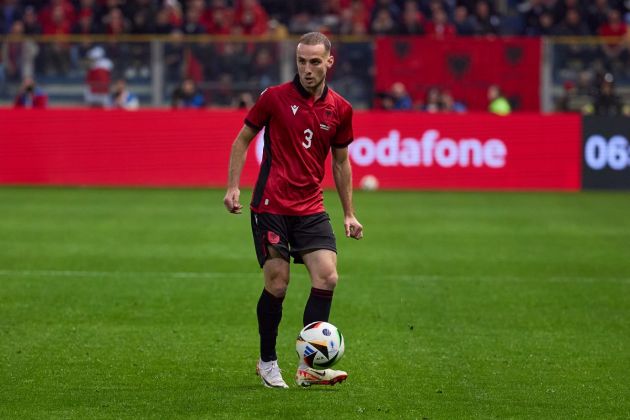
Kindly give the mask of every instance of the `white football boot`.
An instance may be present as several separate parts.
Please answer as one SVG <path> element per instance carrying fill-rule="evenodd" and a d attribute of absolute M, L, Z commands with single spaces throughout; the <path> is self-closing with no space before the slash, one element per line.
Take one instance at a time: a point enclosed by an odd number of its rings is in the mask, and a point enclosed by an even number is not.
<path fill-rule="evenodd" d="M 270 388 L 289 388 L 283 379 L 281 374 L 281 370 L 277 362 L 278 361 L 264 362 L 260 359 L 257 363 L 256 370 L 257 375 L 260 377 L 264 386 Z"/>
<path fill-rule="evenodd" d="M 303 387 L 308 387 L 312 385 L 335 385 L 336 383 L 340 383 L 347 379 L 348 374 L 344 371 L 330 369 L 318 370 L 311 368 L 300 362 L 295 378 L 296 384 Z"/>

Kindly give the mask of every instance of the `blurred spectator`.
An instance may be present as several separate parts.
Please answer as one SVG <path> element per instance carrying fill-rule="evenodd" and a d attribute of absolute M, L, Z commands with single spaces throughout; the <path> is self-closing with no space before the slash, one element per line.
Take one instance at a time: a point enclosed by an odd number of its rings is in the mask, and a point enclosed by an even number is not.
<path fill-rule="evenodd" d="M 488 88 L 488 92 L 487 94 L 489 103 L 488 107 L 488 111 L 495 114 L 500 115 L 506 115 L 511 114 L 512 108 L 508 100 L 504 97 L 502 92 L 498 85 L 492 85 Z"/>
<path fill-rule="evenodd" d="M 599 28 L 608 21 L 608 14 L 610 9 L 608 0 L 592 0 L 589 5 L 587 9 L 587 22 L 590 28 L 590 32 L 594 34 L 598 33 Z"/>
<path fill-rule="evenodd" d="M 475 6 L 475 11 L 472 17 L 472 22 L 473 30 L 475 35 L 495 35 L 499 34 L 500 18 L 496 15 L 491 13 L 489 3 L 485 0 L 478 0 Z"/>
<path fill-rule="evenodd" d="M 434 13 L 439 10 L 443 10 L 448 16 L 452 16 L 455 6 L 459 4 L 463 4 L 465 5 L 471 1 L 474 2 L 465 6 L 471 11 L 473 10 L 472 6 L 477 0 L 470 0 L 466 1 L 458 0 L 460 1 L 446 0 L 425 0 L 420 3 L 423 12 L 428 16 L 433 16 Z M 425 6 L 422 8 L 423 4 Z"/>
<path fill-rule="evenodd" d="M 404 35 L 420 35 L 424 34 L 424 18 L 418 7 L 417 3 L 412 0 L 406 0 L 404 6 L 400 28 L 400 33 Z"/>
<path fill-rule="evenodd" d="M 423 104 L 421 109 L 426 112 L 431 113 L 435 113 L 440 112 L 441 108 L 440 95 L 440 89 L 436 87 L 433 87 L 427 90 L 425 103 Z"/>
<path fill-rule="evenodd" d="M 24 33 L 29 34 L 38 35 L 42 33 L 42 27 L 38 19 L 37 12 L 33 6 L 28 6 L 24 9 L 24 13 L 22 19 L 24 27 Z"/>
<path fill-rule="evenodd" d="M 137 110 L 139 107 L 139 99 L 137 95 L 133 93 L 128 90 L 127 85 L 124 79 L 118 79 L 114 84 L 112 92 L 112 97 L 111 101 L 113 109 L 132 110 Z"/>
<path fill-rule="evenodd" d="M 386 9 L 379 9 L 375 15 L 370 27 L 370 32 L 375 35 L 393 35 L 398 33 L 398 28 L 395 20 L 390 12 Z"/>
<path fill-rule="evenodd" d="M 260 45 L 255 54 L 252 66 L 252 73 L 258 84 L 257 89 L 262 90 L 279 82 L 278 78 L 280 71 L 277 61 L 272 54 L 270 48 Z"/>
<path fill-rule="evenodd" d="M 4 34 L 9 32 L 14 22 L 22 19 L 22 13 L 19 2 L 16 0 L 4 0 L 0 9 L 0 34 Z"/>
<path fill-rule="evenodd" d="M 519 5 L 518 9 L 524 19 L 525 35 L 532 35 L 536 36 L 540 34 L 541 26 L 547 26 L 546 23 L 552 26 L 554 21 L 553 12 L 552 8 L 549 2 L 545 0 L 526 0 Z M 542 19 L 542 15 L 547 15 L 549 18 Z"/>
<path fill-rule="evenodd" d="M 444 9 L 439 8 L 433 11 L 433 15 L 431 20 L 425 24 L 425 33 L 437 39 L 445 39 L 452 38 L 456 36 L 456 31 L 455 26 L 448 21 L 448 17 Z"/>
<path fill-rule="evenodd" d="M 229 8 L 225 7 L 219 8 L 213 8 L 210 15 L 210 19 L 207 28 L 207 32 L 211 34 L 220 35 L 226 35 L 230 33 L 232 27 L 233 21 L 233 14 Z"/>
<path fill-rule="evenodd" d="M 45 92 L 41 88 L 36 85 L 35 81 L 31 78 L 25 78 L 14 100 L 14 108 L 46 109 L 48 98 Z"/>
<path fill-rule="evenodd" d="M 411 97 L 406 88 L 404 84 L 400 82 L 395 82 L 392 86 L 389 93 L 392 99 L 392 110 L 411 110 L 413 105 Z"/>
<path fill-rule="evenodd" d="M 602 79 L 599 87 L 599 91 L 595 98 L 593 106 L 595 115 L 606 116 L 618 116 L 623 114 L 623 104 L 621 98 L 615 93 L 614 79 L 613 75 L 607 72 Z"/>
<path fill-rule="evenodd" d="M 370 26 L 373 27 L 374 23 L 377 19 L 386 19 L 384 15 L 388 15 L 389 19 L 394 22 L 399 22 L 401 15 L 401 11 L 399 7 L 394 0 L 376 0 L 376 4 L 373 6 L 371 15 L 370 20 Z"/>
<path fill-rule="evenodd" d="M 444 89 L 440 94 L 440 100 L 439 98 L 441 112 L 463 113 L 467 111 L 466 106 L 462 102 L 456 101 L 450 92 Z"/>
<path fill-rule="evenodd" d="M 167 81 L 177 81 L 181 80 L 182 74 L 182 69 L 181 65 L 184 60 L 184 52 L 183 35 L 180 30 L 174 30 L 170 34 L 168 42 L 165 44 L 164 57 L 165 74 Z"/>
<path fill-rule="evenodd" d="M 12 82 L 16 82 L 22 79 L 24 71 L 23 67 L 26 61 L 25 52 L 28 51 L 28 47 L 33 47 L 37 48 L 37 44 L 31 42 L 25 43 L 18 41 L 8 41 L 0 44 L 0 82 L 5 79 Z M 11 24 L 9 35 L 20 36 L 24 34 L 24 26 L 21 20 L 17 20 Z M 37 49 L 33 52 L 37 53 Z"/>
<path fill-rule="evenodd" d="M 198 89 L 193 79 L 187 78 L 182 83 L 173 93 L 171 104 L 173 109 L 188 109 L 203 108 L 205 105 L 205 100 L 203 94 Z"/>
<path fill-rule="evenodd" d="M 387 91 L 377 93 L 376 97 L 378 98 L 378 108 L 385 110 L 411 110 L 413 107 L 413 102 L 411 97 L 403 83 L 397 82 L 392 84 L 391 88 Z"/>
<path fill-rule="evenodd" d="M 459 5 L 455 8 L 453 20 L 456 29 L 457 35 L 464 36 L 468 36 L 473 35 L 475 31 L 473 19 L 470 15 L 469 17 L 468 9 L 464 6 Z"/>
<path fill-rule="evenodd" d="M 620 40 L 607 42 L 601 46 L 606 59 L 610 60 L 610 67 L 617 68 L 621 68 L 625 67 L 628 61 L 628 49 L 623 39 L 618 39 Z M 598 28 L 598 35 L 605 37 L 621 37 L 625 36 L 627 32 L 627 25 L 622 21 L 620 12 L 615 9 L 610 9 L 608 13 L 608 20 Z"/>
<path fill-rule="evenodd" d="M 554 26 L 554 19 L 553 15 L 551 11 L 545 11 L 538 16 L 538 21 L 533 25 L 526 27 L 525 34 L 529 36 L 548 36 L 554 34 L 555 29 Z"/>
<path fill-rule="evenodd" d="M 342 9 L 340 0 L 325 0 L 322 5 L 321 16 L 321 25 L 319 29 L 321 32 L 330 33 L 339 33 L 340 22 L 341 20 Z"/>
<path fill-rule="evenodd" d="M 268 15 L 262 6 L 258 2 L 258 0 L 241 0 L 238 5 L 235 11 L 235 20 L 239 26 L 238 27 L 243 34 L 250 35 L 261 35 L 267 32 Z"/>
<path fill-rule="evenodd" d="M 129 33 L 130 24 L 120 8 L 111 8 L 107 14 L 103 17 L 102 21 L 105 33 L 111 35 L 119 35 Z"/>
<path fill-rule="evenodd" d="M 206 33 L 206 28 L 201 24 L 202 11 L 197 8 L 191 7 L 186 10 L 185 17 L 185 21 L 183 27 L 183 31 L 185 35 L 198 35 Z"/>
<path fill-rule="evenodd" d="M 49 5 L 42 9 L 39 15 L 39 21 L 42 26 L 44 34 L 69 34 L 75 19 L 75 8 L 69 0 L 51 0 Z"/>
<path fill-rule="evenodd" d="M 570 81 L 566 81 L 563 85 L 563 90 L 562 95 L 558 98 L 556 102 L 556 106 L 555 110 L 559 112 L 570 112 L 575 110 L 573 103 L 574 99 L 577 95 L 577 90 L 574 82 Z"/>
<path fill-rule="evenodd" d="M 170 34 L 174 32 L 176 28 L 171 22 L 169 15 L 169 11 L 165 8 L 161 8 L 163 9 L 158 10 L 156 14 L 154 29 L 156 34 Z"/>
<path fill-rule="evenodd" d="M 579 10 L 574 8 L 567 10 L 563 20 L 561 22 L 556 28 L 554 32 L 555 35 L 568 36 L 586 36 L 590 35 L 590 31 L 587 24 L 583 21 Z"/>
<path fill-rule="evenodd" d="M 349 9 L 350 21 L 351 21 L 349 34 L 361 35 L 362 34 L 367 34 L 369 30 L 370 12 L 364 1 L 358 0 L 352 0 Z"/>
<path fill-rule="evenodd" d="M 44 35 L 63 35 L 70 34 L 74 18 L 74 9 L 70 2 L 62 0 L 53 0 L 48 8 L 45 8 L 40 14 L 40 18 Z M 70 43 L 56 41 L 42 44 L 42 55 L 41 60 L 46 63 L 44 70 L 46 74 L 51 75 L 62 76 L 68 73 L 71 61 L 70 56 Z"/>
<path fill-rule="evenodd" d="M 165 0 L 164 2 L 163 9 L 166 14 L 167 20 L 173 28 L 181 28 L 184 20 L 183 15 L 183 11 L 179 1 L 175 0 Z"/>
<path fill-rule="evenodd" d="M 88 58 L 90 62 L 86 77 L 85 101 L 87 105 L 97 108 L 106 108 L 110 106 L 110 97 L 109 93 L 113 63 L 105 54 L 105 50 L 101 46 L 97 46 L 88 51 Z"/>
<path fill-rule="evenodd" d="M 84 9 L 80 11 L 80 12 L 77 20 L 73 26 L 71 30 L 72 34 L 81 35 L 85 35 L 96 34 L 101 33 L 101 28 L 99 23 L 95 19 L 95 15 L 93 10 L 88 9 Z"/>
<path fill-rule="evenodd" d="M 156 17 L 157 9 L 156 11 L 155 3 L 151 0 L 134 0 L 129 7 L 128 17 L 130 18 L 131 28 L 130 32 L 134 34 L 150 34 L 155 33 Z"/>
<path fill-rule="evenodd" d="M 565 18 L 569 10 L 576 10 L 581 15 L 585 15 L 586 11 L 583 4 L 583 0 L 557 0 L 555 6 L 553 7 L 555 22 L 562 22 Z"/>

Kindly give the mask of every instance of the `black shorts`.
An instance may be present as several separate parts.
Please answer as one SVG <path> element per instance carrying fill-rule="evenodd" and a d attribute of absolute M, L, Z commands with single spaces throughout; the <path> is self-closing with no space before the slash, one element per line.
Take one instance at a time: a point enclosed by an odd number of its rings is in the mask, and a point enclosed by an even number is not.
<path fill-rule="evenodd" d="M 309 250 L 327 249 L 336 252 L 336 240 L 330 222 L 329 216 L 326 212 L 305 216 L 285 216 L 266 213 L 258 213 L 251 211 L 251 221 L 254 243 L 258 260 L 261 267 L 263 266 L 268 257 L 268 246 L 275 248 L 285 260 L 290 261 L 290 257 L 294 257 L 294 263 L 303 263 L 300 253 Z"/>

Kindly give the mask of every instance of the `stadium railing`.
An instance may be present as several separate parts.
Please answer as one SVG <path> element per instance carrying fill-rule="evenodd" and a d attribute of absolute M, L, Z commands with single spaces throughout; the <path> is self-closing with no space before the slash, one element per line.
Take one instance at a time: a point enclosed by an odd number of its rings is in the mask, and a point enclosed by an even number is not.
<path fill-rule="evenodd" d="M 90 64 L 88 56 L 91 47 L 102 46 L 113 65 L 112 79 L 125 78 L 131 90 L 139 96 L 143 107 L 168 107 L 174 90 L 187 75 L 197 81 L 210 106 L 221 107 L 237 107 L 245 104 L 267 86 L 290 79 L 294 72 L 294 49 L 297 37 L 191 36 L 173 34 L 154 36 L 127 35 L 114 37 L 107 35 L 22 36 L 5 36 L 0 39 L 0 105 L 10 104 L 24 77 L 33 77 L 48 93 L 50 107 L 83 105 L 86 74 Z M 543 51 L 541 63 L 540 110 L 546 112 L 557 110 L 590 111 L 596 86 L 602 74 L 609 73 L 614 80 L 617 92 L 630 103 L 630 78 L 629 39 L 587 37 L 547 37 L 542 39 Z M 371 108 L 377 105 L 375 54 L 376 37 L 338 37 L 334 39 L 336 64 L 330 76 L 331 85 L 350 100 L 356 108 Z M 576 95 L 567 95 L 567 90 L 575 87 Z M 612 45 L 620 51 L 616 54 L 610 51 Z M 422 77 L 420 73 L 417 77 L 421 84 Z"/>

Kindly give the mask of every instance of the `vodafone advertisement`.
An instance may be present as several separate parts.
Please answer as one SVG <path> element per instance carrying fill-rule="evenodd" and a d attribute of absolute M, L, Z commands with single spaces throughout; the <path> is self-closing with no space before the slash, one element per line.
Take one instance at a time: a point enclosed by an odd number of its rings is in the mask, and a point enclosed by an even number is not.
<path fill-rule="evenodd" d="M 376 176 L 382 188 L 459 189 L 549 189 L 578 190 L 580 186 L 580 140 L 581 126 L 580 117 L 576 115 L 541 116 L 537 114 L 517 115 L 503 117 L 487 114 L 453 115 L 443 114 L 376 113 L 354 114 L 355 140 L 349 148 L 356 180 L 368 174 Z"/>
<path fill-rule="evenodd" d="M 231 143 L 242 125 L 245 113 L 240 111 L 142 111 L 136 112 L 85 110 L 0 110 L 0 184 L 92 185 L 115 186 L 199 186 L 224 187 L 227 178 L 228 160 Z M 578 115 L 550 115 L 527 114 L 502 117 L 485 114 L 454 115 L 442 114 L 366 112 L 356 111 L 354 117 L 355 140 L 349 149 L 356 187 L 366 175 L 375 176 L 381 189 L 489 189 L 576 190 L 580 189 L 581 147 L 581 121 Z M 258 136 L 250 149 L 241 180 L 242 187 L 251 187 L 255 183 L 262 146 L 262 136 Z M 334 186 L 329 170 L 324 186 Z"/>

